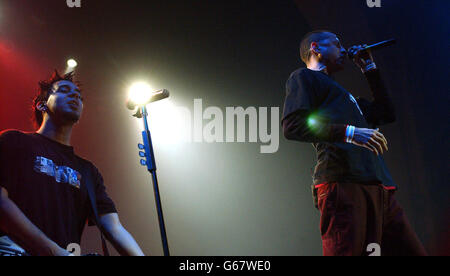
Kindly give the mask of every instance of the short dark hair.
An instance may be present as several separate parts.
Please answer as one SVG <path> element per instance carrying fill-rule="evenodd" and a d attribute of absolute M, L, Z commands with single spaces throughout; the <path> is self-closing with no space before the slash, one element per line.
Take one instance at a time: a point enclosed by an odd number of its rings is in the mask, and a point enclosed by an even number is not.
<path fill-rule="evenodd" d="M 56 69 L 49 79 L 45 80 L 39 81 L 38 85 L 39 85 L 37 93 L 33 100 L 33 107 L 32 105 L 33 115 L 32 120 L 36 128 L 40 127 L 43 121 L 43 112 L 37 109 L 37 104 L 42 101 L 47 101 L 51 93 L 51 89 L 54 83 L 59 82 L 57 81 L 65 80 L 73 82 L 74 76 L 74 71 L 61 75 Z"/>
<path fill-rule="evenodd" d="M 333 33 L 327 30 L 317 30 L 308 33 L 303 37 L 301 42 L 300 45 L 300 56 L 302 60 L 305 64 L 307 64 L 311 56 L 311 52 L 310 48 L 312 42 L 318 42 L 323 40 L 329 38 L 329 34 Z"/>

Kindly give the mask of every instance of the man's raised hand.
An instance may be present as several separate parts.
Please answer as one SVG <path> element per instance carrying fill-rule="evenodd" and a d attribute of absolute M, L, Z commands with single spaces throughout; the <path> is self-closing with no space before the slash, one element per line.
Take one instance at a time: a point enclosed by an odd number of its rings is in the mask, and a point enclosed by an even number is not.
<path fill-rule="evenodd" d="M 388 151 L 387 141 L 383 134 L 377 129 L 355 128 L 354 134 L 351 143 L 368 149 L 378 155 L 383 153 L 384 151 Z"/>

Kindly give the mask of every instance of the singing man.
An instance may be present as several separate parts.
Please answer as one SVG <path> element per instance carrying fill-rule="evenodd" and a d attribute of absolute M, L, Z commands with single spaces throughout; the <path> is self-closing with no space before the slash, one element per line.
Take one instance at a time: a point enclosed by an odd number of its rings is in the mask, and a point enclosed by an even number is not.
<path fill-rule="evenodd" d="M 284 135 L 287 139 L 312 143 L 317 152 L 317 162 L 313 177 L 313 192 L 316 206 L 320 211 L 320 230 L 324 255 L 368 255 L 368 244 L 379 244 L 382 255 L 426 255 L 424 248 L 410 225 L 403 210 L 394 196 L 397 188 L 386 166 L 382 156 L 388 149 L 388 142 L 377 127 L 395 121 L 395 113 L 393 104 L 370 52 L 364 50 L 362 45 L 354 46 L 347 50 L 354 56 L 353 61 L 361 70 L 367 80 L 373 96 L 372 102 L 362 98 L 356 99 L 333 78 L 333 74 L 343 69 L 348 53 L 336 35 L 328 31 L 321 30 L 308 33 L 301 41 L 300 55 L 307 68 L 300 68 L 292 73 L 286 83 L 286 95 L 282 123 Z"/>

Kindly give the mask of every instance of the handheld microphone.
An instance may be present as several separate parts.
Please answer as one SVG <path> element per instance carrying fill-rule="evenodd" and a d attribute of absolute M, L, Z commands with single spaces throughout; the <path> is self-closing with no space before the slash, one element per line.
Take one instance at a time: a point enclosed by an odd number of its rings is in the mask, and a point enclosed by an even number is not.
<path fill-rule="evenodd" d="M 371 50 L 371 51 L 379 49 L 392 45 L 396 43 L 396 40 L 394 39 L 391 39 L 387 40 L 364 47 L 361 51 L 366 51 Z M 348 56 L 351 60 L 352 58 L 353 60 L 354 54 L 348 51 L 347 50 Z"/>

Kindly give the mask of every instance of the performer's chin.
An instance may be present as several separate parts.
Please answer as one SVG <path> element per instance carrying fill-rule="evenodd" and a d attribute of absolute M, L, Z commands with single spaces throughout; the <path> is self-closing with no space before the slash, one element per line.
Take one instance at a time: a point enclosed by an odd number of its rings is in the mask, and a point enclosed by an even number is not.
<path fill-rule="evenodd" d="M 64 116 L 64 121 L 68 122 L 69 123 L 74 124 L 78 123 L 79 119 L 80 121 L 81 115 L 82 114 L 76 113 L 65 113 Z"/>

